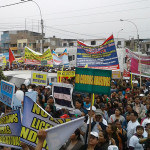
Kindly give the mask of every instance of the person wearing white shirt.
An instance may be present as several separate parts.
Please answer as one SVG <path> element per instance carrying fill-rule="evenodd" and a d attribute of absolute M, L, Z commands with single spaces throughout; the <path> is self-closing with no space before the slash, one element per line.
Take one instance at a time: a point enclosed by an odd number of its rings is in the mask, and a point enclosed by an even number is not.
<path fill-rule="evenodd" d="M 148 116 L 143 120 L 142 125 L 144 128 L 148 122 L 149 124 L 150 122 L 150 110 L 148 110 L 146 115 Z"/>
<path fill-rule="evenodd" d="M 143 126 L 138 125 L 136 128 L 136 134 L 131 137 L 129 143 L 129 150 L 144 150 L 143 145 L 139 143 L 140 138 L 143 138 L 142 133 L 143 135 L 144 130 Z"/>
<path fill-rule="evenodd" d="M 130 139 L 136 132 L 136 128 L 139 124 L 140 125 L 138 121 L 137 120 L 138 116 L 137 112 L 134 111 L 130 113 L 130 121 L 128 122 L 127 129 L 127 133 L 128 143 Z"/>

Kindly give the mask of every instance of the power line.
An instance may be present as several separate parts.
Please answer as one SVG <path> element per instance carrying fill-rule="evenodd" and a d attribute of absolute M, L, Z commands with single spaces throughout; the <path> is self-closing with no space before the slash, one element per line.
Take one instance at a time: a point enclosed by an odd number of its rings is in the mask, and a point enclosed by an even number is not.
<path fill-rule="evenodd" d="M 123 5 L 130 4 L 134 3 L 132 4 L 145 1 L 147 2 L 149 0 L 139 0 L 141 1 L 137 1 L 122 3 L 118 3 L 120 4 L 116 3 L 118 4 L 106 5 L 97 7 L 93 7 L 84 9 L 78 9 L 69 11 L 57 12 L 51 13 L 46 15 L 56 14 L 60 14 L 65 13 L 72 12 L 76 11 L 74 12 L 79 11 L 77 12 L 81 11 L 90 10 L 88 9 L 92 10 L 90 9 L 96 9 L 103 8 L 107 7 L 107 8 L 112 6 L 116 6 Z"/>
<path fill-rule="evenodd" d="M 30 1 L 21 1 L 21 2 L 9 4 L 1 6 L 0 7 L 1 8 L 7 7 L 10 6 L 17 5 L 23 3 L 28 2 Z"/>
<path fill-rule="evenodd" d="M 84 17 L 87 16 L 97 15 L 100 14 L 98 15 L 106 14 L 111 13 L 109 14 L 116 13 L 126 11 L 133 11 L 137 10 L 141 9 L 139 10 L 145 9 L 149 9 L 150 7 L 141 7 L 143 8 L 138 8 L 132 9 L 134 8 L 130 9 L 120 10 L 115 11 L 111 11 L 107 12 L 109 11 L 105 12 L 95 13 L 83 15 L 72 16 L 68 17 L 55 18 L 53 19 L 54 18 L 44 19 L 46 20 L 50 20 L 54 19 L 52 20 L 62 19 L 66 19 L 71 18 L 71 19 L 75 17 L 80 17 L 80 18 L 84 16 Z"/>
<path fill-rule="evenodd" d="M 79 35 L 90 36 L 99 38 L 99 37 L 92 35 L 84 34 L 71 31 L 60 29 L 49 26 L 44 26 L 51 29 L 52 29 L 61 31 L 75 34 Z"/>
<path fill-rule="evenodd" d="M 84 25 L 91 24 L 95 24 L 99 23 L 97 24 L 101 23 L 105 23 L 116 22 L 120 22 L 120 20 L 118 19 L 114 20 L 109 20 L 103 21 L 89 22 L 82 23 L 68 24 L 59 25 L 61 24 L 58 25 L 58 24 L 51 25 L 54 26 L 67 26 L 74 25 L 72 26 L 77 25 L 82 25 L 86 24 Z M 136 18 L 126 19 L 129 20 L 135 20 L 146 19 L 150 19 L 150 17 L 145 17 L 147 18 Z"/>

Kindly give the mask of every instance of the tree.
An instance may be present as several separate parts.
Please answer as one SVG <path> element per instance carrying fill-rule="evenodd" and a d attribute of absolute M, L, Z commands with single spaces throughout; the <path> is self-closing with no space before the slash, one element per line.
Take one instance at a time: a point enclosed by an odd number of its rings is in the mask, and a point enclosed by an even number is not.
<path fill-rule="evenodd" d="M 0 81 L 3 80 L 7 81 L 8 80 L 7 77 L 5 77 L 3 73 L 1 67 L 0 70 Z"/>

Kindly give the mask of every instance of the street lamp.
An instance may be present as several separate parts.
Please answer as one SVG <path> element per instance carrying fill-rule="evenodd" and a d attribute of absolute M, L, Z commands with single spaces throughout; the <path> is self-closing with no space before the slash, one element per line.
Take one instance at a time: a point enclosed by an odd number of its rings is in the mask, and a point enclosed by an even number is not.
<path fill-rule="evenodd" d="M 41 47 L 41 53 L 45 52 L 44 51 L 44 47 L 43 49 L 44 45 L 43 47 L 44 42 L 43 39 L 44 34 L 43 36 L 43 31 L 44 25 L 43 24 L 42 13 L 40 7 L 37 2 L 36 2 L 33 0 L 29 0 L 27 1 L 32 1 L 34 3 L 38 6 L 40 12 L 41 22 L 41 32 L 42 36 Z M 25 0 L 20 0 L 23 1 Z"/>
<path fill-rule="evenodd" d="M 118 32 L 117 37 L 117 49 L 118 47 L 118 37 L 119 33 L 124 29 L 120 29 Z"/>
<path fill-rule="evenodd" d="M 132 23 L 136 28 L 137 34 L 137 41 L 138 39 L 137 43 L 138 53 L 139 51 L 139 35 L 137 26 L 134 22 L 127 20 L 120 19 L 120 21 L 124 21 Z"/>

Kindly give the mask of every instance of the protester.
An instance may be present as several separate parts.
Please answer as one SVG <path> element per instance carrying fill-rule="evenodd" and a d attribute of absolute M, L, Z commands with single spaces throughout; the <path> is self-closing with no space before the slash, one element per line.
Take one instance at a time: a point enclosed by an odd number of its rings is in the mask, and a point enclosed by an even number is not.
<path fill-rule="evenodd" d="M 134 135 L 130 138 L 129 145 L 129 150 L 136 150 L 136 149 L 140 150 L 144 150 L 143 145 L 139 143 L 139 139 L 144 137 L 141 135 L 144 133 L 144 129 L 143 126 L 138 125 L 136 128 L 136 132 L 135 135 Z"/>
<path fill-rule="evenodd" d="M 140 125 L 138 121 L 137 120 L 138 116 L 137 112 L 134 111 L 130 113 L 130 121 L 128 122 L 127 129 L 127 133 L 128 143 L 130 139 L 136 132 L 136 128 L 139 124 Z"/>
<path fill-rule="evenodd" d="M 86 144 L 79 149 L 82 150 L 99 150 L 99 147 L 97 145 L 99 140 L 99 136 L 97 132 L 90 132 L 89 144 Z"/>
<path fill-rule="evenodd" d="M 117 119 L 121 121 L 122 123 L 125 119 L 121 114 L 121 109 L 120 108 L 116 108 L 115 110 L 115 114 L 111 115 L 108 121 L 110 123 L 116 122 L 114 121 L 117 120 Z"/>
<path fill-rule="evenodd" d="M 74 133 L 70 136 L 70 138 L 66 144 L 59 149 L 62 150 L 79 150 L 82 146 L 83 145 L 84 145 L 80 137 L 80 130 L 78 129 L 76 129 Z"/>

